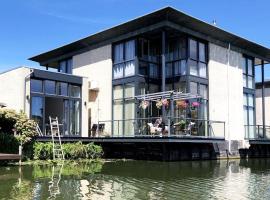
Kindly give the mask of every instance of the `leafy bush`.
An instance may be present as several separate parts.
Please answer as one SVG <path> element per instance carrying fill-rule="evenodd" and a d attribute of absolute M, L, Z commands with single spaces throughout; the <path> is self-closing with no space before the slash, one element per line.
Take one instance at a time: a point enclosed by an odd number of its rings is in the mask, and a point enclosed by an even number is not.
<path fill-rule="evenodd" d="M 0 111 L 0 131 L 11 135 L 15 133 L 16 133 L 16 137 L 18 141 L 22 142 L 24 144 L 28 142 L 34 137 L 37 135 L 36 129 L 36 125 L 34 121 L 29 119 L 22 111 L 18 113 L 14 110 L 1 108 Z"/>
<path fill-rule="evenodd" d="M 82 142 L 77 142 L 75 143 L 66 143 L 62 144 L 63 149 L 64 153 L 66 159 L 76 159 L 85 158 L 94 159 L 99 158 L 103 155 L 103 151 L 101 147 L 92 143 L 86 144 L 82 144 Z M 53 147 L 52 142 L 35 142 L 33 147 L 34 155 L 34 159 L 39 159 L 43 160 L 48 159 L 52 159 L 53 157 Z"/>
<path fill-rule="evenodd" d="M 5 153 L 18 153 L 19 142 L 18 141 L 13 135 L 8 134 L 4 133 L 0 133 L 0 152 Z"/>

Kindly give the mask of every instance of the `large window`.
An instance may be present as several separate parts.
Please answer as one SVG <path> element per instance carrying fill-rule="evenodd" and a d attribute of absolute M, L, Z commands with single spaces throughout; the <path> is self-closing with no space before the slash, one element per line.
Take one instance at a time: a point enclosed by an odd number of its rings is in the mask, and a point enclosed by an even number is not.
<path fill-rule="evenodd" d="M 56 93 L 56 82 L 55 81 L 45 80 L 45 92 L 46 94 L 55 95 Z"/>
<path fill-rule="evenodd" d="M 33 119 L 39 126 L 42 131 L 43 129 L 43 115 L 44 111 L 43 98 L 41 97 L 32 97 L 31 100 L 31 119 Z"/>
<path fill-rule="evenodd" d="M 244 122 L 246 134 L 249 138 L 254 138 L 255 132 L 255 126 L 254 128 L 255 120 L 255 114 L 254 109 L 255 111 L 254 100 L 254 96 L 255 95 L 251 94 L 244 93 L 243 96 L 244 99 L 243 100 L 244 118 Z"/>
<path fill-rule="evenodd" d="M 42 80 L 31 79 L 30 83 L 31 91 L 31 92 L 38 93 L 42 93 L 43 91 L 43 84 Z"/>
<path fill-rule="evenodd" d="M 62 60 L 59 64 L 59 72 L 65 73 L 72 74 L 72 59 L 68 59 L 66 60 Z"/>
<path fill-rule="evenodd" d="M 80 131 L 80 101 L 78 100 L 71 100 L 69 101 L 70 103 L 70 122 L 69 129 L 70 135 L 79 135 Z"/>
<path fill-rule="evenodd" d="M 197 76 L 205 78 L 207 77 L 207 65 L 206 48 L 206 44 L 198 41 L 194 39 L 189 39 L 189 59 L 190 75 Z"/>
<path fill-rule="evenodd" d="M 124 77 L 133 76 L 135 73 L 135 40 L 131 40 L 125 42 L 114 45 L 113 52 L 114 52 L 113 57 L 113 63 L 114 61 L 113 70 L 113 78 L 116 79 L 122 78 Z"/>
<path fill-rule="evenodd" d="M 243 57 L 242 72 L 243 70 L 243 87 L 247 88 L 254 89 L 254 63 L 253 59 L 245 57 Z"/>
<path fill-rule="evenodd" d="M 185 38 L 181 38 L 173 39 L 169 40 L 168 45 L 168 52 L 166 56 L 166 62 L 167 60 L 166 69 L 166 77 L 171 77 L 179 75 L 185 75 L 186 73 L 186 38 L 184 37 Z"/>
<path fill-rule="evenodd" d="M 133 121 L 135 113 L 135 101 L 134 103 L 135 88 L 133 83 L 129 83 L 127 84 L 114 86 L 113 91 L 113 115 L 114 125 L 113 123 L 114 131 L 113 129 L 115 137 L 116 136 L 129 135 L 133 135 L 134 133 L 134 126 Z"/>

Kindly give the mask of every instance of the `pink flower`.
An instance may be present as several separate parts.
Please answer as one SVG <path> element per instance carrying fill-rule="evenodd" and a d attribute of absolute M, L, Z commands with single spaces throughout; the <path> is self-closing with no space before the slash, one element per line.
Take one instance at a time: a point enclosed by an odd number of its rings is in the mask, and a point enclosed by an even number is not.
<path fill-rule="evenodd" d="M 200 103 L 198 102 L 192 102 L 192 106 L 195 107 L 199 107 L 200 105 Z"/>

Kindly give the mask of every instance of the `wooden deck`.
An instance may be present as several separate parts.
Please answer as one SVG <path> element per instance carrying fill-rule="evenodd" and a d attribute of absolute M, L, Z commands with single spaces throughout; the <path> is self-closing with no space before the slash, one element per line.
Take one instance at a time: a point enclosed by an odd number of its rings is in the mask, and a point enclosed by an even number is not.
<path fill-rule="evenodd" d="M 21 156 L 18 154 L 10 154 L 0 153 L 0 160 L 20 160 Z"/>

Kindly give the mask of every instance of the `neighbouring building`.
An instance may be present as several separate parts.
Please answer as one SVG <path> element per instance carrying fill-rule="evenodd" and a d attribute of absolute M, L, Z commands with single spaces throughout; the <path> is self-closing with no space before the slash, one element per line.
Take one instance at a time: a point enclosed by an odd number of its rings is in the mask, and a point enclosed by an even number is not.
<path fill-rule="evenodd" d="M 199 20 L 170 7 L 167 7 L 61 47 L 33 57 L 29 59 L 35 61 L 44 66 L 44 70 L 32 69 L 24 67 L 16 69 L 0 74 L 0 102 L 6 103 L 8 107 L 18 110 L 24 110 L 32 119 L 36 120 L 44 134 L 48 136 L 48 116 L 58 116 L 61 122 L 63 136 L 90 137 L 120 137 L 125 138 L 154 135 L 174 138 L 193 138 L 222 139 L 229 142 L 229 151 L 232 143 L 237 144 L 237 148 L 244 148 L 246 140 L 268 139 L 267 128 L 269 120 L 269 113 L 265 108 L 268 103 L 269 92 L 266 88 L 269 82 L 256 83 L 257 92 L 255 88 L 255 67 L 260 68 L 263 77 L 264 68 L 270 60 L 270 49 L 223 30 L 218 27 Z M 156 126 L 160 116 L 163 122 Z M 168 102 L 162 102 L 166 98 Z"/>

